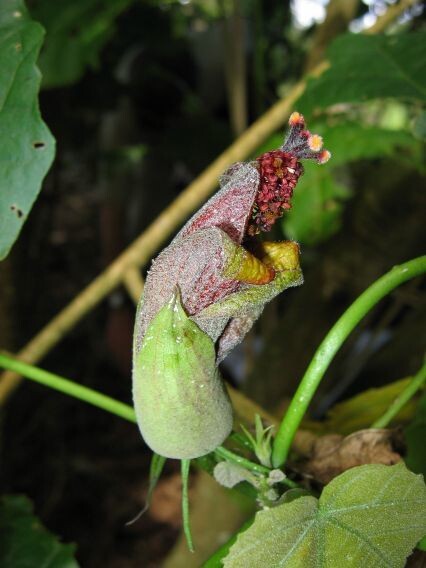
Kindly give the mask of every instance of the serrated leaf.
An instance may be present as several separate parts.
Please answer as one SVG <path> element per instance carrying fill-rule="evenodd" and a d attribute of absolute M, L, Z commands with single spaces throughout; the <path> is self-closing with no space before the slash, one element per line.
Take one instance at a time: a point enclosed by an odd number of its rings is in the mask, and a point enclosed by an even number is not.
<path fill-rule="evenodd" d="M 5 496 L 0 501 L 0 567 L 5 568 L 33 568 L 37 567 L 50 568 L 79 568 L 73 556 L 74 552 L 74 546 L 60 543 L 56 537 L 48 532 L 34 515 L 30 501 L 24 496 Z"/>
<path fill-rule="evenodd" d="M 327 57 L 331 67 L 317 78 L 309 80 L 306 90 L 296 104 L 300 111 L 309 115 L 316 108 L 323 108 L 337 103 L 354 102 L 361 102 L 371 99 L 386 97 L 419 100 L 426 100 L 426 32 L 421 32 L 393 35 L 362 35 L 346 34 L 339 37 L 332 43 L 327 53 Z"/>
<path fill-rule="evenodd" d="M 339 565 L 348 568 L 402 568 L 408 555 L 426 531 L 426 489 L 422 477 L 411 473 L 402 463 L 394 466 L 366 465 L 348 470 L 327 485 L 318 501 L 315 497 L 301 497 L 289 503 L 257 513 L 254 523 L 250 528 L 240 535 L 223 563 L 226 568 L 257 568 L 261 566 L 295 568 L 334 568 Z"/>
<path fill-rule="evenodd" d="M 52 162 L 54 155 L 54 140 L 40 116 L 37 99 L 40 77 L 36 62 L 44 34 L 43 28 L 29 18 L 24 3 L 20 0 L 10 0 L 0 6 L 0 128 L 3 137 L 0 146 L 0 260 L 6 256 L 20 231 L 40 190 L 41 183 Z"/>

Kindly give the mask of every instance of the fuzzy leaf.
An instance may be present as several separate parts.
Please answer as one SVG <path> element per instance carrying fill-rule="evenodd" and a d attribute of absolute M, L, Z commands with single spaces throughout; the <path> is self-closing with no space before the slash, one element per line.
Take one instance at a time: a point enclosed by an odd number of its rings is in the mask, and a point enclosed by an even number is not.
<path fill-rule="evenodd" d="M 43 39 L 44 31 L 40 25 L 30 19 L 22 0 L 10 0 L 0 5 L 0 130 L 2 134 L 0 152 L 0 260 L 6 256 L 20 231 L 40 190 L 41 183 L 52 162 L 54 155 L 54 140 L 40 116 L 37 98 L 40 80 L 40 74 L 36 66 L 36 62 Z"/>
<path fill-rule="evenodd" d="M 215 478 L 218 483 L 227 488 L 232 488 L 239 483 L 246 481 L 253 481 L 254 476 L 244 468 L 240 466 L 226 461 L 222 461 L 217 464 L 214 469 L 213 473 Z"/>
<path fill-rule="evenodd" d="M 348 470 L 326 486 L 319 500 L 313 497 L 301 497 L 291 502 L 257 513 L 254 524 L 239 536 L 223 563 L 226 568 L 257 568 L 261 566 L 295 568 L 333 568 L 337 566 L 372 568 L 402 568 L 408 555 L 426 531 L 426 488 L 421 476 L 417 476 L 406 469 L 402 463 L 394 466 L 366 465 Z"/>
<path fill-rule="evenodd" d="M 354 102 L 361 102 L 371 99 L 386 97 L 419 100 L 426 100 L 426 32 L 422 32 L 394 35 L 364 35 L 346 34 L 339 37 L 332 43 L 327 53 L 331 67 L 319 77 L 310 80 L 306 89 L 297 104 L 303 113 L 308 115 L 317 107 L 323 108 L 337 103 Z"/>
<path fill-rule="evenodd" d="M 53 568 L 79 568 L 73 556 L 74 545 L 62 544 L 41 525 L 39 521 L 33 514 L 30 501 L 25 496 L 4 496 L 0 501 L 0 567 L 5 568 L 30 568 L 34 567 Z"/>

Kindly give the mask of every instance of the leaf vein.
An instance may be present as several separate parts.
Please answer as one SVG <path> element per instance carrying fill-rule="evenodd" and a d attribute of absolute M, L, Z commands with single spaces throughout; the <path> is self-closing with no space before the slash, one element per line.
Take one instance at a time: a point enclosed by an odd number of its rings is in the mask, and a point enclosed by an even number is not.
<path fill-rule="evenodd" d="M 371 551 L 375 553 L 376 557 L 381 561 L 386 568 L 392 565 L 391 560 L 384 554 L 382 550 L 375 545 L 366 535 L 357 530 L 353 527 L 337 520 L 338 519 L 326 519 L 326 523 L 327 522 L 338 527 L 343 530 L 348 532 L 351 534 L 362 543 L 366 544 L 370 547 Z"/>

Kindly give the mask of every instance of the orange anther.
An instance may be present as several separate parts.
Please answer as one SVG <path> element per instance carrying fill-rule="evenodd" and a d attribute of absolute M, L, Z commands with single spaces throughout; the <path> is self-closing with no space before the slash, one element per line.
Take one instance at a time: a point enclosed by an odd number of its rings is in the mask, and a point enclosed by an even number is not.
<path fill-rule="evenodd" d="M 289 120 L 289 124 L 290 126 L 303 125 L 304 123 L 304 117 L 298 112 L 293 112 L 290 116 Z"/>
<path fill-rule="evenodd" d="M 331 156 L 331 153 L 327 150 L 323 150 L 319 156 L 318 159 L 318 163 L 322 164 L 327 163 Z"/>

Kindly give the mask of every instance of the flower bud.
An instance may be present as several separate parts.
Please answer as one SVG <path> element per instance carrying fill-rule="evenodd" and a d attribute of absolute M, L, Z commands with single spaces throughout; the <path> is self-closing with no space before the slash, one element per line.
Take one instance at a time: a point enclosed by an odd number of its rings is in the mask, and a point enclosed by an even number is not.
<path fill-rule="evenodd" d="M 300 285 L 303 279 L 299 261 L 300 252 L 297 243 L 261 241 L 255 237 L 261 232 L 269 231 L 277 220 L 290 208 L 292 195 L 303 169 L 300 159 L 311 159 L 324 164 L 331 154 L 323 149 L 321 137 L 308 131 L 303 116 L 297 112 L 290 115 L 290 130 L 281 148 L 262 154 L 254 162 L 233 164 L 220 179 L 221 188 L 184 226 L 166 249 L 158 255 L 147 275 L 143 296 L 139 304 L 135 322 L 133 386 L 136 415 L 141 432 L 148 445 L 159 455 L 180 459 L 196 458 L 212 451 L 225 440 L 232 427 L 232 408 L 218 371 L 218 365 L 236 345 L 241 342 L 268 302 L 287 288 Z"/>
<path fill-rule="evenodd" d="M 135 350 L 133 376 L 133 397 L 138 424 L 143 437 L 154 452 L 166 457 L 180 459 L 190 459 L 204 455 L 212 451 L 224 441 L 232 429 L 232 407 L 215 362 L 216 356 L 214 344 L 210 337 L 188 318 L 181 304 L 178 288 L 175 287 L 173 296 L 154 317 L 148 327 L 139 350 Z"/>

